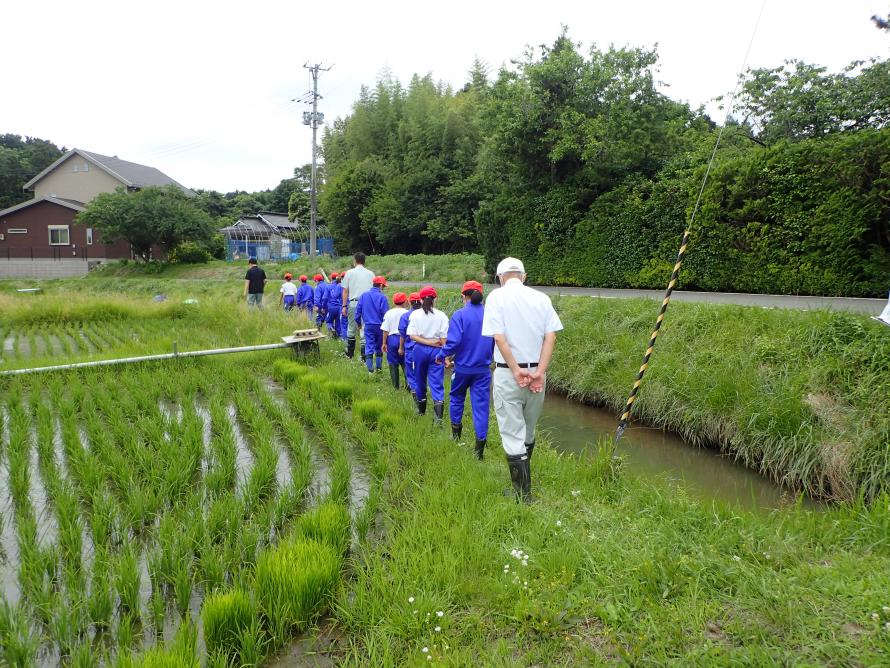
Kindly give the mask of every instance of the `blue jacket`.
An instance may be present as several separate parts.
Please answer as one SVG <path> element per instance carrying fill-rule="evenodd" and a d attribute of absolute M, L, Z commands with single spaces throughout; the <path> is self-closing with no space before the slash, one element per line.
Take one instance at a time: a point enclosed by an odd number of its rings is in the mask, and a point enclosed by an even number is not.
<path fill-rule="evenodd" d="M 413 310 L 414 309 L 410 309 L 402 315 L 399 322 L 398 331 L 401 336 L 404 340 L 404 347 L 406 351 L 414 348 L 415 342 L 407 334 L 408 321 Z"/>
<path fill-rule="evenodd" d="M 301 283 L 297 293 L 296 302 L 298 306 L 301 306 L 313 303 L 313 287 L 305 283 Z"/>
<path fill-rule="evenodd" d="M 356 323 L 361 325 L 363 321 L 365 325 L 380 325 L 386 312 L 389 308 L 388 300 L 379 287 L 375 286 L 370 290 L 361 295 L 358 300 L 354 319 Z"/>
<path fill-rule="evenodd" d="M 475 374 L 489 371 L 492 360 L 494 345 L 493 337 L 481 335 L 484 308 L 481 304 L 475 305 L 467 303 L 464 307 L 455 312 L 450 320 L 446 344 L 443 349 L 443 356 L 454 356 L 455 372 L 467 374 Z"/>
<path fill-rule="evenodd" d="M 328 285 L 327 296 L 327 308 L 329 312 L 335 311 L 339 312 L 342 307 L 342 287 L 338 280 Z"/>
<path fill-rule="evenodd" d="M 326 282 L 322 281 L 316 285 L 314 292 L 314 305 L 318 308 L 325 308 L 326 306 L 328 289 L 329 286 Z"/>

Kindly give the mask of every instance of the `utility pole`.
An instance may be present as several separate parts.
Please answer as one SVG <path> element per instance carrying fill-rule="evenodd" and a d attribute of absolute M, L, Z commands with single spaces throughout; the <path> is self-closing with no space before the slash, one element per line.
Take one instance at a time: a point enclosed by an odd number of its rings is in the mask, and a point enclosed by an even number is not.
<path fill-rule="evenodd" d="M 312 112 L 303 112 L 303 124 L 311 126 L 312 130 L 312 152 L 310 198 L 310 258 L 316 258 L 317 233 L 317 128 L 324 123 L 324 114 L 317 111 L 317 104 L 320 97 L 317 91 L 319 71 L 329 71 L 331 67 L 323 68 L 319 63 L 309 66 L 308 61 L 302 66 L 310 71 L 313 82 L 313 87 L 310 94 L 311 98 Z"/>

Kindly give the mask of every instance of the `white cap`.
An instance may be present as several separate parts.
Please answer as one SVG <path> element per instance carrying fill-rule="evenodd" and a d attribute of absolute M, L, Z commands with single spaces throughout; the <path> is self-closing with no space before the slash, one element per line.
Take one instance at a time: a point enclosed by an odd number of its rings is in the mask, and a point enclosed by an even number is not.
<path fill-rule="evenodd" d="M 511 257 L 507 257 L 500 262 L 497 267 L 496 272 L 497 275 L 502 275 L 511 272 L 525 273 L 524 265 L 521 260 Z"/>

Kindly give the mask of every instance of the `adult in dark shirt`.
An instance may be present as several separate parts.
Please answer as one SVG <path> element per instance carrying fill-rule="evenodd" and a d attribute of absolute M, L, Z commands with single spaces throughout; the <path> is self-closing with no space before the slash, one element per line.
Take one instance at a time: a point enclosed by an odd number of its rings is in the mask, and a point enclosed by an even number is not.
<path fill-rule="evenodd" d="M 262 308 L 262 300 L 265 286 L 267 279 L 264 270 L 258 267 L 256 258 L 251 257 L 249 260 L 249 267 L 245 276 L 244 294 L 246 295 L 248 307 L 253 307 Z"/>

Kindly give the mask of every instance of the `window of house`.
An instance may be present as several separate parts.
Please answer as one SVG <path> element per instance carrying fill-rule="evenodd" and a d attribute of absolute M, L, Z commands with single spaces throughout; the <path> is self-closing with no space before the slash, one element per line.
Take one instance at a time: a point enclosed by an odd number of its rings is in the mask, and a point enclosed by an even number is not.
<path fill-rule="evenodd" d="M 9 228 L 7 231 L 8 234 L 27 234 L 28 230 L 25 228 Z"/>
<path fill-rule="evenodd" d="M 87 228 L 86 231 L 86 244 L 88 245 L 92 245 L 93 243 L 93 229 L 91 228 Z"/>
<path fill-rule="evenodd" d="M 69 226 L 65 225 L 63 226 L 59 225 L 55 226 L 48 226 L 49 234 L 49 241 L 50 245 L 70 245 L 69 236 Z"/>
<path fill-rule="evenodd" d="M 75 162 L 73 165 L 73 172 L 89 172 L 89 163 L 85 161 L 83 162 Z"/>

